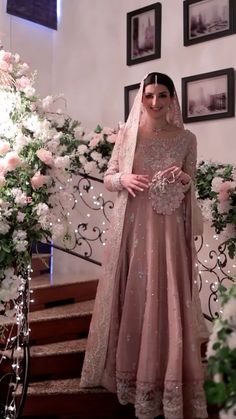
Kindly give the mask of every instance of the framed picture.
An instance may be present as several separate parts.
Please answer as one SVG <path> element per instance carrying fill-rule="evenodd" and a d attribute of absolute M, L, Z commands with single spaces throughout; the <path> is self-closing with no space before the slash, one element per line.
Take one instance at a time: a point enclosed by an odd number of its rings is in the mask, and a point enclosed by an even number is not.
<path fill-rule="evenodd" d="M 124 117 L 125 121 L 127 120 L 129 113 L 131 109 L 136 95 L 139 89 L 140 85 L 138 82 L 137 84 L 133 84 L 128 86 L 125 86 L 124 91 Z"/>
<path fill-rule="evenodd" d="M 134 65 L 146 61 L 160 58 L 161 54 L 161 3 L 158 2 L 131 12 L 127 13 L 127 65 Z"/>
<path fill-rule="evenodd" d="M 236 9 L 236 0 L 185 0 L 183 4 L 184 6 L 184 45 L 186 46 L 197 43 L 202 42 L 236 33 L 236 21 L 235 17 Z"/>
<path fill-rule="evenodd" d="M 234 68 L 228 68 L 212 72 L 186 77 L 182 79 L 182 104 L 183 120 L 187 123 L 221 118 L 232 117 L 235 115 L 235 95 Z"/>

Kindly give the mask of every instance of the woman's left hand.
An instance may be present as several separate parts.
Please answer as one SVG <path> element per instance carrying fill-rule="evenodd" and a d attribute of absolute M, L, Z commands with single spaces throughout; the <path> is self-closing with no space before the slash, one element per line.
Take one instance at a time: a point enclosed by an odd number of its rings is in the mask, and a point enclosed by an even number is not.
<path fill-rule="evenodd" d="M 180 167 L 177 166 L 173 166 L 168 168 L 163 171 L 161 171 L 157 174 L 161 177 L 165 177 L 170 183 L 174 183 L 176 181 L 180 182 L 185 185 L 185 184 L 189 183 L 190 179 L 191 179 L 189 175 L 183 171 Z"/>

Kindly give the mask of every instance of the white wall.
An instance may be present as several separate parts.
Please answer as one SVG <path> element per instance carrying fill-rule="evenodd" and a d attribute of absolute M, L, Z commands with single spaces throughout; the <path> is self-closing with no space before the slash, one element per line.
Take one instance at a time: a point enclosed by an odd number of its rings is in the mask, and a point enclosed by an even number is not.
<path fill-rule="evenodd" d="M 126 63 L 126 13 L 153 3 L 146 0 L 58 0 L 61 10 L 61 18 L 57 32 L 6 14 L 6 0 L 1 0 L 0 5 L 0 20 L 1 36 L 4 46 L 14 52 L 18 52 L 38 73 L 37 87 L 41 95 L 64 93 L 67 100 L 68 112 L 86 127 L 94 128 L 98 123 L 108 126 L 116 126 L 119 120 L 123 120 L 124 108 L 124 86 L 139 82 L 144 75 L 151 71 L 167 72 L 174 80 L 178 94 L 181 95 L 181 77 L 207 72 L 229 67 L 236 68 L 236 57 L 235 50 L 236 34 L 187 47 L 183 47 L 183 2 L 179 0 L 162 0 L 162 33 L 161 58 L 128 67 Z M 235 163 L 236 157 L 235 133 L 236 129 L 236 118 L 228 118 L 219 120 L 194 123 L 186 125 L 198 136 L 199 156 L 209 159 Z M 63 260 L 63 267 L 71 265 Z"/>

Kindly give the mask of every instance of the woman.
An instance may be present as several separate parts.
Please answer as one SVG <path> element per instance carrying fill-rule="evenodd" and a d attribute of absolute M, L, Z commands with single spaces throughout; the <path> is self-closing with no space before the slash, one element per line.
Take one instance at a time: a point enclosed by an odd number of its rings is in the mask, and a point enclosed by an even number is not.
<path fill-rule="evenodd" d="M 141 84 L 129 117 L 117 140 L 104 180 L 105 186 L 112 191 L 119 191 L 113 214 L 110 236 L 105 257 L 105 277 L 100 280 L 91 324 L 81 382 L 82 387 L 91 387 L 99 385 L 117 393 L 120 403 L 134 403 L 136 416 L 141 419 L 150 419 L 162 415 L 169 419 L 207 418 L 203 387 L 203 375 L 199 350 L 201 342 L 208 338 L 200 308 L 196 282 L 195 255 L 194 242 L 196 205 L 193 182 L 196 165 L 196 138 L 190 131 L 184 130 L 174 84 L 168 76 L 160 73 L 150 73 Z"/>

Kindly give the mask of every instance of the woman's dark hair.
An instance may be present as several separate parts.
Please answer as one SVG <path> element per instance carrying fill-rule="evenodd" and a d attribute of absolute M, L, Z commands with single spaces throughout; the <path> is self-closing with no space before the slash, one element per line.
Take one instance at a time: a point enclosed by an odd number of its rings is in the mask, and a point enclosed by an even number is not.
<path fill-rule="evenodd" d="M 171 97 L 175 96 L 174 95 L 175 89 L 174 84 L 171 78 L 165 74 L 157 72 L 153 72 L 148 74 L 144 81 L 144 90 L 146 86 L 152 84 L 160 84 L 166 86 L 169 91 Z"/>

